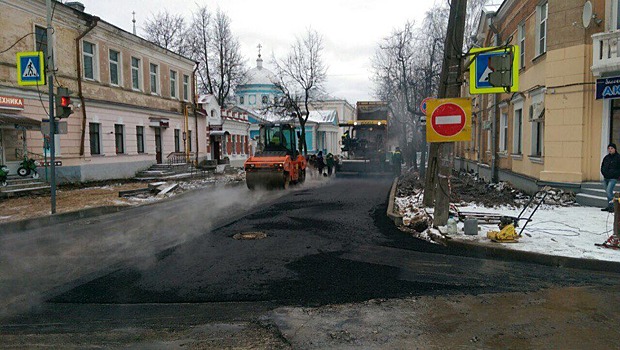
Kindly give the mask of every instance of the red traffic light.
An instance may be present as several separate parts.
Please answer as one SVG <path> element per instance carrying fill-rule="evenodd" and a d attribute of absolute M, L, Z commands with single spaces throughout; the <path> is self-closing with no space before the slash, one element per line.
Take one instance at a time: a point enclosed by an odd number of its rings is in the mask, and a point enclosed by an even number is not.
<path fill-rule="evenodd" d="M 71 101 L 71 100 L 70 96 L 61 96 L 60 101 L 60 105 L 63 107 L 70 107 Z"/>

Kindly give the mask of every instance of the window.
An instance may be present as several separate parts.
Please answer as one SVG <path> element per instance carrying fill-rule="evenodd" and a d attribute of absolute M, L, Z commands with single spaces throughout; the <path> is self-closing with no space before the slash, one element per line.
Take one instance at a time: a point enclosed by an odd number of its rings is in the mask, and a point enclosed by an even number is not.
<path fill-rule="evenodd" d="M 141 60 L 135 57 L 131 57 L 131 61 L 132 83 L 132 88 L 135 90 L 141 90 Z"/>
<path fill-rule="evenodd" d="M 44 59 L 47 61 L 48 56 L 47 47 L 47 29 L 43 27 L 37 26 L 35 26 L 35 51 L 42 51 L 44 55 Z"/>
<path fill-rule="evenodd" d="M 268 97 L 267 95 L 263 95 L 262 98 L 262 104 L 265 105 L 268 103 Z"/>
<path fill-rule="evenodd" d="M 89 79 L 94 80 L 95 78 L 96 62 L 95 49 L 95 45 L 87 41 L 83 41 L 83 74 L 85 79 Z"/>
<path fill-rule="evenodd" d="M 532 121 L 532 152 L 531 156 L 536 157 L 542 157 L 543 149 L 544 125 L 542 120 Z"/>
<path fill-rule="evenodd" d="M 100 155 L 101 153 L 100 142 L 100 124 L 98 123 L 89 123 L 89 129 L 90 147 L 90 151 L 91 155 Z"/>
<path fill-rule="evenodd" d="M 255 105 L 256 103 L 256 95 L 249 95 L 249 101 L 248 101 L 250 105 Z"/>
<path fill-rule="evenodd" d="M 547 33 L 548 6 L 548 3 L 546 2 L 537 7 L 537 38 L 538 42 L 537 49 L 537 56 L 545 53 L 547 48 L 546 41 Z"/>
<path fill-rule="evenodd" d="M 501 113 L 500 118 L 500 134 L 499 151 L 501 152 L 505 152 L 507 151 L 508 129 L 508 117 L 507 113 Z"/>
<path fill-rule="evenodd" d="M 119 124 L 115 124 L 114 127 L 115 134 L 115 138 L 116 154 L 121 154 L 125 153 L 124 144 L 124 125 Z"/>
<path fill-rule="evenodd" d="M 236 136 L 234 135 L 232 135 L 232 154 L 236 154 L 236 147 L 237 149 L 236 140 Z"/>
<path fill-rule="evenodd" d="M 244 103 L 244 96 L 240 96 L 239 98 L 239 102 L 242 106 Z"/>
<path fill-rule="evenodd" d="M 518 26 L 518 43 L 520 51 L 520 55 L 519 60 L 520 58 L 519 66 L 521 69 L 525 67 L 525 34 L 526 36 L 525 29 L 525 23 L 523 23 Z"/>
<path fill-rule="evenodd" d="M 522 154 L 522 132 L 523 116 L 523 112 L 522 107 L 514 110 L 513 133 L 513 154 Z"/>
<path fill-rule="evenodd" d="M 180 129 L 175 129 L 174 132 L 174 144 L 175 152 L 180 152 Z"/>
<path fill-rule="evenodd" d="M 192 141 L 191 135 L 192 131 L 190 130 L 188 130 L 187 139 L 188 146 L 189 150 L 189 152 L 192 152 L 192 143 L 191 139 Z"/>
<path fill-rule="evenodd" d="M 110 50 L 109 53 L 110 76 L 110 84 L 118 86 L 120 81 L 120 71 L 119 67 L 120 61 L 120 52 L 114 50 Z"/>
<path fill-rule="evenodd" d="M 150 90 L 152 94 L 157 94 L 159 89 L 158 88 L 159 79 L 158 72 L 158 65 L 151 63 L 150 66 Z"/>
<path fill-rule="evenodd" d="M 189 101 L 189 76 L 187 75 L 183 75 L 183 98 L 185 101 Z"/>
<path fill-rule="evenodd" d="M 178 72 L 170 70 L 170 96 L 173 98 L 177 98 L 177 73 Z"/>
<path fill-rule="evenodd" d="M 144 127 L 142 126 L 138 126 L 136 127 L 137 143 L 137 153 L 142 154 L 140 153 L 144 153 Z"/>

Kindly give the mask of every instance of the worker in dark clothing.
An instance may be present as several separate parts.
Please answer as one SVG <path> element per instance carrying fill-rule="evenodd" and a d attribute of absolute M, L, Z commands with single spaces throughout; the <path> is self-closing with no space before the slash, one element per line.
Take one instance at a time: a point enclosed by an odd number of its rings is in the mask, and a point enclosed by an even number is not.
<path fill-rule="evenodd" d="M 326 157 L 326 163 L 328 172 L 328 176 L 331 176 L 333 171 L 334 165 L 334 157 L 332 153 L 328 153 Z"/>
<path fill-rule="evenodd" d="M 316 157 L 316 166 L 319 172 L 319 175 L 323 175 L 323 170 L 325 166 L 324 158 L 323 155 L 322 151 L 319 151 Z"/>
<path fill-rule="evenodd" d="M 604 158 L 601 165 L 601 172 L 604 178 L 603 184 L 604 184 L 607 196 L 608 203 L 607 207 L 600 210 L 605 211 L 613 211 L 613 204 L 614 188 L 617 182 L 620 177 L 620 154 L 618 154 L 616 146 L 613 142 L 608 145 L 608 154 Z"/>
<path fill-rule="evenodd" d="M 402 155 L 399 147 L 396 147 L 396 149 L 393 154 L 392 157 L 392 164 L 394 173 L 398 176 L 402 175 L 401 174 L 402 159 Z"/>

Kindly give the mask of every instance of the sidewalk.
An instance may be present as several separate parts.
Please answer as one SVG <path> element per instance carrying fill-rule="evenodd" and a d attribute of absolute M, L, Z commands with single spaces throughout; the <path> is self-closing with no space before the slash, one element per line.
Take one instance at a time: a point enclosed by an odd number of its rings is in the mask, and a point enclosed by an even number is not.
<path fill-rule="evenodd" d="M 459 246 L 482 255 L 522 260 L 552 265 L 580 267 L 597 270 L 606 270 L 613 269 L 620 272 L 620 251 L 594 245 L 605 242 L 612 233 L 613 213 L 601 212 L 600 208 L 543 204 L 534 214 L 517 243 L 496 243 L 487 238 L 487 232 L 498 229 L 497 224 L 478 224 L 478 235 L 465 235 L 463 231 L 464 222 L 459 221 L 457 234 L 448 235 L 446 227 L 428 228 L 420 232 L 412 228 L 415 222 L 427 218 L 432 218 L 433 208 L 423 208 L 422 203 L 423 193 L 421 189 L 412 195 L 401 197 L 396 196 L 396 180 L 391 191 L 390 200 L 394 201 L 392 217 L 402 230 L 422 239 L 449 246 Z M 498 214 L 518 217 L 523 207 L 497 206 L 493 207 L 469 203 L 460 203 L 455 206 L 461 212 Z M 523 216 L 528 217 L 534 208 L 528 208 Z M 516 230 L 521 233 L 521 226 Z M 521 221 L 520 226 L 526 222 Z"/>

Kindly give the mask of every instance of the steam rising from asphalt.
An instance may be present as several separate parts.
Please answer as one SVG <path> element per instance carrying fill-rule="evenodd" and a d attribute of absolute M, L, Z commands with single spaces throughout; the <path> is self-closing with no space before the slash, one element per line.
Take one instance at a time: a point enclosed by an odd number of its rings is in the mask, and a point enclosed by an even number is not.
<path fill-rule="evenodd" d="M 262 190 L 250 191 L 244 186 L 213 187 L 191 191 L 161 202 L 134 208 L 117 213 L 60 224 L 19 233 L 9 232 L 0 233 L 0 319 L 39 306 L 43 301 L 79 285 L 109 273 L 123 264 L 129 263 L 138 268 L 146 268 L 156 261 L 156 253 L 189 241 L 198 236 L 208 234 L 213 229 L 253 209 L 294 192 L 316 187 L 326 183 L 325 179 L 314 174 L 301 186 L 295 186 L 286 191 L 268 191 Z"/>

